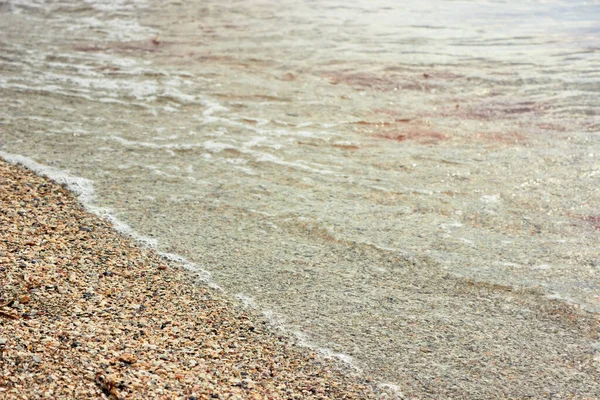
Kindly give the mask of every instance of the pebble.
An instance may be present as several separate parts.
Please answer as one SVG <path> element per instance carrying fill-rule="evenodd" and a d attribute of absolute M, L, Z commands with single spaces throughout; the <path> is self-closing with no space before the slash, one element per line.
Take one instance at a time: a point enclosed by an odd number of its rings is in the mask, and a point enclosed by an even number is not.
<path fill-rule="evenodd" d="M 9 228 L 0 230 L 1 271 L 0 302 L 14 299 L 13 306 L 24 310 L 17 313 L 16 308 L 2 307 L 0 318 L 0 332 L 11 332 L 10 340 L 0 336 L 0 399 L 41 398 L 106 398 L 119 399 L 164 398 L 197 399 L 217 398 L 280 399 L 297 398 L 376 399 L 374 386 L 332 361 L 321 359 L 309 350 L 294 346 L 294 340 L 268 330 L 261 316 L 238 309 L 229 297 L 209 287 L 198 285 L 183 267 L 165 260 L 152 251 L 142 249 L 132 240 L 116 232 L 108 222 L 86 212 L 64 188 L 21 167 L 8 164 L 0 160 L 0 212 L 0 226 Z M 323 387 L 321 394 L 307 395 L 305 387 Z M 251 338 L 238 339 L 248 332 L 249 321 L 254 328 Z M 37 365 L 27 367 L 27 358 Z M 42 197 L 45 203 L 34 202 Z M 21 210 L 21 215 L 9 210 Z M 25 259 L 38 261 L 23 263 Z"/>

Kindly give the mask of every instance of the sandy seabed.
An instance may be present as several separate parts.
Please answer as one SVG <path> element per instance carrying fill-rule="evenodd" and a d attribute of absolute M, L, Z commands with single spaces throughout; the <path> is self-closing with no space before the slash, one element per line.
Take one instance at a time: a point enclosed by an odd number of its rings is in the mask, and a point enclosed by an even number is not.
<path fill-rule="evenodd" d="M 146 249 L 115 231 L 108 222 L 85 211 L 72 194 L 62 187 L 23 168 L 0 161 L 0 399 L 52 399 L 129 398 L 193 399 L 222 398 L 274 399 L 285 398 L 373 398 L 376 394 L 372 384 L 342 371 L 339 366 L 318 356 L 309 350 L 295 346 L 292 339 L 269 328 L 259 316 L 243 310 L 219 291 L 196 282 L 192 273 Z"/>
<path fill-rule="evenodd" d="M 407 325 L 399 340 L 400 353 L 388 356 L 405 359 L 397 371 L 407 377 L 391 395 L 388 388 L 295 344 L 294 338 L 269 326 L 261 316 L 229 299 L 226 294 L 199 282 L 193 273 L 145 248 L 114 230 L 110 223 L 84 210 L 73 194 L 63 187 L 20 166 L 0 162 L 0 398 L 122 399 L 129 398 L 199 399 L 210 398 L 288 399 L 319 398 L 353 399 L 370 398 L 444 399 L 533 398 L 600 399 L 599 316 L 546 297 L 537 292 L 444 277 L 432 277 L 420 286 L 415 280 L 405 283 L 414 289 L 412 301 L 422 302 L 431 297 L 427 315 L 407 317 Z M 435 318 L 435 308 L 444 305 L 434 298 L 452 297 L 453 319 Z M 436 378 L 432 371 L 446 371 Z"/>

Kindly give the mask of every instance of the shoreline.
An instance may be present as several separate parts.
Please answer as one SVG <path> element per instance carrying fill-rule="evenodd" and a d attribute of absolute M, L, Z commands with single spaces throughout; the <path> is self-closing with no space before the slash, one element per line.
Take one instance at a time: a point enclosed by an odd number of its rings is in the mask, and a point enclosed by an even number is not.
<path fill-rule="evenodd" d="M 61 186 L 23 167 L 0 160 L 0 221 L 7 229 L 1 233 L 0 248 L 0 312 L 0 392 L 4 398 L 137 398 L 141 397 L 168 398 L 375 398 L 373 383 L 351 375 L 335 362 L 324 359 L 308 349 L 295 346 L 293 338 L 273 331 L 258 315 L 244 310 L 217 290 L 194 282 L 194 274 L 117 232 L 108 222 L 86 211 L 72 193 Z"/>
<path fill-rule="evenodd" d="M 355 374 L 340 362 L 323 358 L 299 344 L 290 334 L 280 334 L 253 310 L 248 310 L 222 292 L 206 285 L 206 276 L 199 276 L 117 231 L 111 222 L 87 211 L 73 193 L 66 175 L 57 183 L 22 166 L 0 160 L 0 225 L 10 228 L 0 232 L 0 376 L 0 393 L 7 398 L 198 398 L 366 398 L 440 399 L 445 398 L 549 398 L 556 394 L 568 399 L 594 399 L 600 397 L 600 321 L 597 315 L 546 296 L 534 290 L 522 290 L 474 281 L 427 275 L 430 292 L 416 280 L 407 282 L 416 301 L 433 310 L 453 298 L 457 301 L 451 319 L 431 319 L 436 314 L 409 315 L 397 353 L 388 356 L 404 358 L 400 385 L 385 385 L 376 380 Z M 436 368 L 443 368 L 456 376 L 429 376 Z"/>

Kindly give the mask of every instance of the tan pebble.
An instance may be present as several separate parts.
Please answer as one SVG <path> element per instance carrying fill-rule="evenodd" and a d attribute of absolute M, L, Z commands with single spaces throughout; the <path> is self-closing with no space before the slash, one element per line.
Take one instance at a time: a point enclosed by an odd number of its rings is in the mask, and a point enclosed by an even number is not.
<path fill-rule="evenodd" d="M 130 364 L 134 364 L 137 360 L 137 358 L 135 355 L 128 353 L 124 353 L 120 355 L 118 359 L 123 362 Z"/>

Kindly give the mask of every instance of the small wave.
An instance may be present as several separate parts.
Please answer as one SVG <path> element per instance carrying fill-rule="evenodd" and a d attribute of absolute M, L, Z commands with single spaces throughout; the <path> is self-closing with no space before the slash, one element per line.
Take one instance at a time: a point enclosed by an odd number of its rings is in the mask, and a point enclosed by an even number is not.
<path fill-rule="evenodd" d="M 101 207 L 94 204 L 95 193 L 93 182 L 88 179 L 72 175 L 67 171 L 40 164 L 30 158 L 0 151 L 0 157 L 10 163 L 23 165 L 37 174 L 47 177 L 60 184 L 66 185 L 69 190 L 74 193 L 85 208 L 92 213 L 109 221 L 117 231 L 132 238 L 146 247 L 156 250 L 158 245 L 158 241 L 139 234 L 125 222 L 117 218 L 111 208 Z M 325 358 L 335 359 L 340 361 L 345 365 L 360 373 L 362 370 L 356 366 L 352 357 L 342 353 L 335 352 L 330 349 L 317 346 L 310 341 L 304 333 L 290 329 L 282 316 L 267 309 L 263 314 L 264 318 L 272 327 L 292 336 L 296 339 L 296 343 L 300 346 L 310 348 Z M 196 275 L 199 281 L 216 290 L 223 291 L 221 287 L 213 281 L 211 273 L 200 266 L 177 254 L 167 252 L 157 251 L 158 254 L 168 260 L 179 264 Z M 246 307 L 256 308 L 254 301 L 251 297 L 241 294 L 234 296 Z"/>
<path fill-rule="evenodd" d="M 119 143 L 124 146 L 130 147 L 143 148 L 155 149 L 178 150 L 191 150 L 195 148 L 206 148 L 205 144 L 201 144 L 185 143 L 180 144 L 166 143 L 167 144 L 127 140 L 119 136 L 111 136 L 105 139 L 115 141 Z"/>
<path fill-rule="evenodd" d="M 74 193 L 85 208 L 90 212 L 98 216 L 111 222 L 115 229 L 119 232 L 133 238 L 147 247 L 155 249 L 157 246 L 157 240 L 138 234 L 129 225 L 115 216 L 112 209 L 104 207 L 99 207 L 94 204 L 95 192 L 92 181 L 85 178 L 74 176 L 67 171 L 40 164 L 30 158 L 20 155 L 13 155 L 0 150 L 0 156 L 8 162 L 22 165 L 40 175 L 45 176 L 60 184 L 65 185 L 70 191 Z"/>

